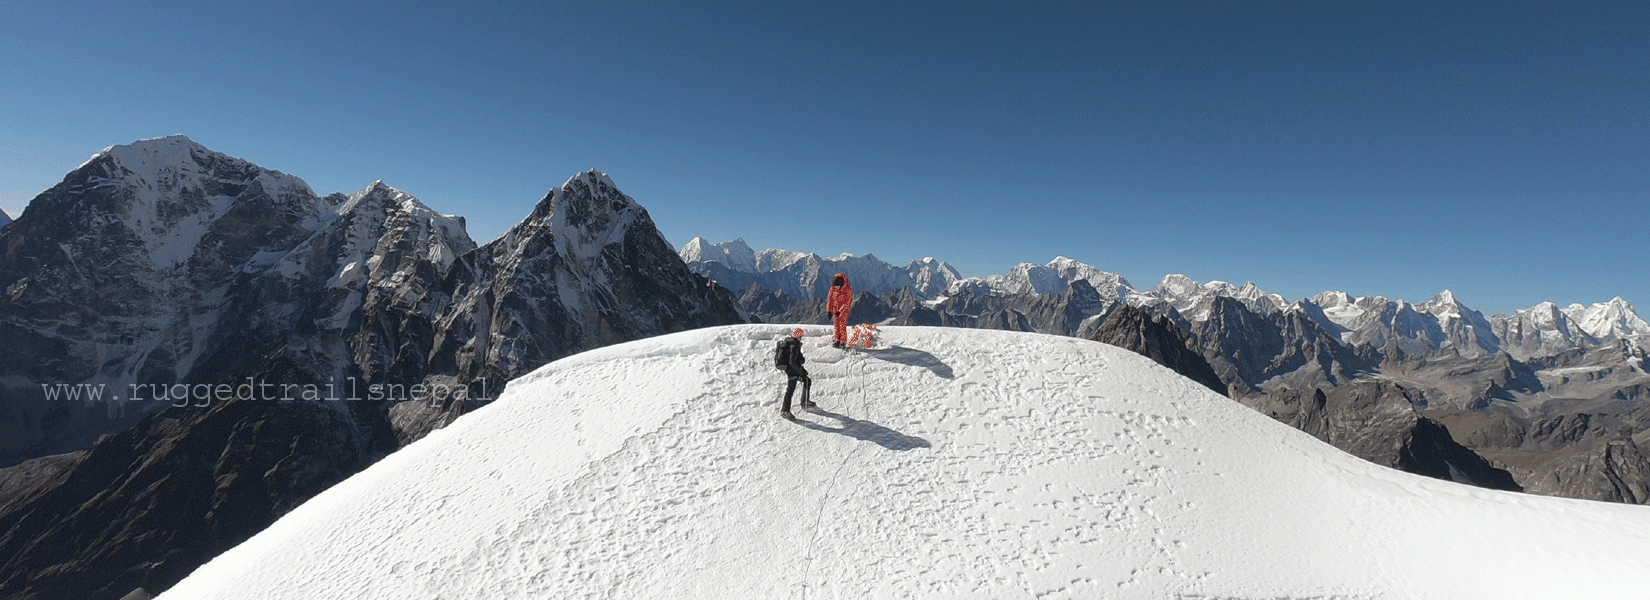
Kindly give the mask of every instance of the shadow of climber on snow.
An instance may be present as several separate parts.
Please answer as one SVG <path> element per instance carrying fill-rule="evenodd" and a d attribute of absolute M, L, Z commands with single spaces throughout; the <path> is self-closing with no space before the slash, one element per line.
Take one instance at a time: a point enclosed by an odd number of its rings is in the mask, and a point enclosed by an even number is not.
<path fill-rule="evenodd" d="M 929 448 L 933 446 L 926 439 L 906 435 L 878 424 L 815 408 L 810 410 L 811 413 L 830 418 L 839 422 L 842 426 L 835 428 L 802 419 L 794 422 L 798 425 L 818 431 L 845 435 L 860 440 L 872 442 L 894 451 L 905 451 L 920 448 Z"/>

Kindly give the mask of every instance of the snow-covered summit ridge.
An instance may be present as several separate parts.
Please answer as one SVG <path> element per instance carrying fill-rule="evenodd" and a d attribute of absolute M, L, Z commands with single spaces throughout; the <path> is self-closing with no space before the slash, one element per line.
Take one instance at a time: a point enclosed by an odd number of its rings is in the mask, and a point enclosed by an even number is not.
<path fill-rule="evenodd" d="M 1207 597 L 1486 598 L 1632 597 L 1650 585 L 1650 573 L 1637 563 L 1650 551 L 1650 512 L 1641 507 L 1496 492 L 1407 474 L 1359 460 L 1120 348 L 1070 338 L 979 330 L 889 327 L 883 351 L 844 354 L 819 345 L 825 329 L 812 325 L 807 348 L 820 408 L 788 423 L 774 415 L 780 381 L 764 359 L 789 325 L 747 325 L 690 331 L 594 350 L 549 364 L 511 383 L 500 398 L 308 501 L 256 536 L 197 570 L 161 598 L 317 598 L 478 597 L 770 598 L 775 597 L 1096 597 L 1119 598 Z"/>
<path fill-rule="evenodd" d="M 1280 295 L 1266 292 L 1250 281 L 1240 287 L 1224 281 L 1214 280 L 1207 283 L 1200 283 L 1183 274 L 1168 274 L 1151 290 L 1143 293 L 1130 290 L 1127 300 L 1130 304 L 1140 307 L 1169 306 L 1195 321 L 1206 320 L 1215 298 L 1225 297 L 1237 300 L 1250 309 L 1263 314 L 1269 314 L 1284 309 L 1289 303 Z"/>
<path fill-rule="evenodd" d="M 317 196 L 305 181 L 298 177 L 262 167 L 248 161 L 211 150 L 182 134 L 178 134 L 107 147 L 90 158 L 81 168 L 107 158 L 113 167 L 101 178 L 106 185 L 117 185 L 133 191 L 133 197 L 149 208 L 160 202 L 171 202 L 180 195 L 186 200 L 197 197 L 203 199 L 220 214 L 246 186 L 260 185 L 263 192 L 279 199 L 312 204 L 322 216 L 310 223 L 311 228 L 317 229 L 333 216 L 352 212 L 363 198 L 377 194 L 386 194 L 407 211 L 437 214 L 412 195 L 390 186 L 379 180 L 348 196 Z M 455 215 L 439 215 L 462 224 L 463 218 Z"/>

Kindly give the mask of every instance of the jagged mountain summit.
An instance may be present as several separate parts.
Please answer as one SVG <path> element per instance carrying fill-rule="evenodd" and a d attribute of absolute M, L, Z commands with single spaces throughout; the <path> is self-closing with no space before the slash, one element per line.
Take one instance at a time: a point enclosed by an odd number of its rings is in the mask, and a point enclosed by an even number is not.
<path fill-rule="evenodd" d="M 689 271 L 656 228 L 647 212 L 632 198 L 619 191 L 607 174 L 592 171 L 578 174 L 546 195 L 524 221 L 462 261 L 463 278 L 449 284 L 454 304 L 439 321 L 430 357 L 432 373 L 426 383 L 437 388 L 483 384 L 497 391 L 506 382 L 556 358 L 615 343 L 677 331 L 744 321 L 729 290 Z M 422 432 L 458 416 L 451 406 L 410 403 L 398 409 L 397 428 Z"/>
<path fill-rule="evenodd" d="M 0 210 L 0 227 L 4 227 L 14 221 L 4 210 Z"/>
<path fill-rule="evenodd" d="M 1044 265 L 1022 263 L 1014 267 L 1006 274 L 964 279 L 947 290 L 948 295 L 971 292 L 1002 296 L 1027 294 L 1056 295 L 1066 290 L 1073 281 L 1083 280 L 1100 292 L 1102 298 L 1113 302 L 1126 297 L 1133 287 L 1119 275 L 1105 272 L 1091 266 L 1062 256 L 1055 259 Z"/>
<path fill-rule="evenodd" d="M 579 173 L 549 193 L 510 235 L 478 248 L 465 231 L 463 219 L 434 212 L 411 195 L 378 181 L 352 194 L 315 195 L 302 180 L 206 149 L 181 135 L 109 147 L 32 202 L 27 213 L 0 233 L 0 395 L 0 482 L 8 492 L 0 507 L 0 596 L 11 598 L 119 598 L 139 586 L 162 590 L 213 555 L 249 536 L 313 495 L 489 400 L 511 379 L 557 358 L 598 346 L 700 327 L 744 322 L 728 290 L 688 270 L 641 207 L 599 172 Z"/>
<path fill-rule="evenodd" d="M 1461 304 L 1448 289 L 1427 302 L 1418 304 L 1376 296 L 1354 298 L 1342 292 L 1324 292 L 1308 300 L 1320 309 L 1311 313 L 1326 330 L 1339 332 L 1340 341 L 1355 345 L 1385 346 L 1392 344 L 1407 352 L 1425 352 L 1449 348 L 1466 356 L 1479 356 L 1500 351 L 1502 344 L 1495 332 L 1495 326 L 1480 313 Z"/>
<path fill-rule="evenodd" d="M 1162 310 L 1170 307 L 1192 321 L 1203 321 L 1207 319 L 1215 298 L 1229 298 L 1239 301 L 1250 310 L 1260 314 L 1271 314 L 1283 309 L 1289 303 L 1280 295 L 1266 292 L 1250 281 L 1239 287 L 1224 281 L 1200 283 L 1182 274 L 1168 274 L 1151 290 L 1144 293 L 1131 292 L 1128 297 L 1130 304 Z"/>
<path fill-rule="evenodd" d="M 1504 315 L 1493 322 L 1495 333 L 1509 353 L 1522 356 L 1551 356 L 1576 348 L 1595 347 L 1603 344 L 1599 339 L 1580 327 L 1578 322 L 1551 302 L 1544 302 L 1532 307 L 1516 311 L 1513 315 Z"/>
<path fill-rule="evenodd" d="M 885 597 L 1328 598 L 1486 597 L 1503 598 L 1632 597 L 1650 585 L 1650 573 L 1637 564 L 1650 549 L 1650 510 L 1626 506 L 1482 490 L 1375 466 L 1234 403 L 1132 352 L 1100 343 L 1043 335 L 944 328 L 888 327 L 885 351 L 845 353 L 821 345 L 825 327 L 810 327 L 808 347 L 819 408 L 789 423 L 774 414 L 780 381 L 762 359 L 791 325 L 747 325 L 687 332 L 595 350 L 550 364 L 514 382 L 505 396 L 301 506 L 263 533 L 224 554 L 163 595 L 164 600 L 221 598 L 582 597 L 667 598 Z"/>

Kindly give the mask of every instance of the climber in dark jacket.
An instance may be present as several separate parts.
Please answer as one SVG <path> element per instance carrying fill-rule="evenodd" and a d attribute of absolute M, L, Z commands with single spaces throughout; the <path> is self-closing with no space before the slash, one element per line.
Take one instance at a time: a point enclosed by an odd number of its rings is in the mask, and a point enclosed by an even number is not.
<path fill-rule="evenodd" d="M 801 338 L 804 332 L 800 327 L 792 331 L 790 336 L 780 341 L 778 351 L 783 361 L 782 368 L 787 376 L 787 385 L 780 413 L 783 418 L 794 420 L 794 415 L 790 411 L 792 400 L 798 381 L 802 383 L 803 389 L 799 407 L 805 409 L 816 406 L 810 399 L 811 379 L 803 365 L 805 361 L 802 350 Z"/>

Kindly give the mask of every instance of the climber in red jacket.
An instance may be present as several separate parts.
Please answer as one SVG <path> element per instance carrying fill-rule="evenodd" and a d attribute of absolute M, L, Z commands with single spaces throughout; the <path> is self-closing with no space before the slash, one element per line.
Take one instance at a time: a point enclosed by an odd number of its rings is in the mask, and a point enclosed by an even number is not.
<path fill-rule="evenodd" d="M 852 289 L 844 274 L 838 272 L 834 277 L 827 298 L 827 312 L 832 319 L 835 330 L 835 336 L 833 340 L 833 346 L 839 348 L 845 348 L 847 343 L 847 324 L 853 300 L 853 294 Z"/>

